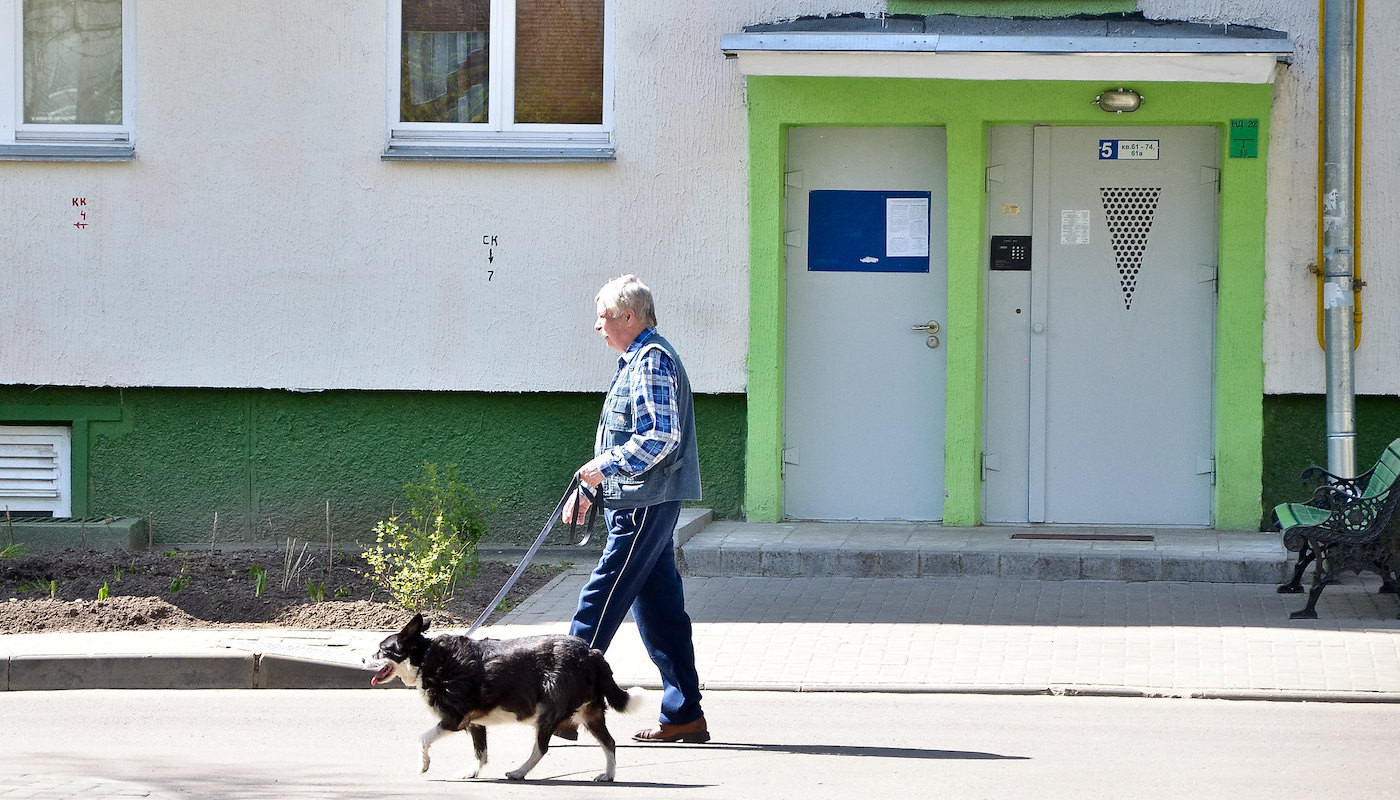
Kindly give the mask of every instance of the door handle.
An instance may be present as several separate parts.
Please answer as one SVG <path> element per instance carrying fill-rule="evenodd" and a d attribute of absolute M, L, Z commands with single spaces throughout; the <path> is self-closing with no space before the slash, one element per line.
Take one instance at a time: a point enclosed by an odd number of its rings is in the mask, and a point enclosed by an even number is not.
<path fill-rule="evenodd" d="M 911 330 L 918 332 L 923 332 L 930 335 L 938 333 L 940 330 L 939 322 L 931 320 L 925 324 L 920 324 L 911 326 Z"/>

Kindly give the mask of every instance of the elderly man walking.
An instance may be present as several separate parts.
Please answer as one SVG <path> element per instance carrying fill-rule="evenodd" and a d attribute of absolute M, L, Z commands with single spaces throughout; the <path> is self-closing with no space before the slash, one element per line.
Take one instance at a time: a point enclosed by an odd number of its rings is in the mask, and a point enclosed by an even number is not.
<path fill-rule="evenodd" d="M 583 589 L 570 631 L 598 649 L 606 650 L 630 607 L 643 643 L 661 675 L 663 694 L 659 725 L 635 733 L 634 740 L 645 742 L 704 742 L 711 739 L 701 706 L 690 619 L 685 609 L 682 581 L 677 569 L 672 542 L 683 499 L 700 499 L 700 480 L 691 387 L 680 359 L 672 345 L 658 333 L 651 290 L 632 275 L 624 275 L 605 284 L 596 296 L 596 327 L 610 348 L 619 352 L 618 370 L 604 402 L 595 440 L 595 456 L 577 471 L 584 486 L 600 488 L 608 538 L 598 564 Z M 572 520 L 576 506 L 566 503 L 565 521 Z M 576 513 L 588 509 L 587 496 L 582 496 Z M 577 732 L 561 728 L 558 734 L 571 739 Z"/>

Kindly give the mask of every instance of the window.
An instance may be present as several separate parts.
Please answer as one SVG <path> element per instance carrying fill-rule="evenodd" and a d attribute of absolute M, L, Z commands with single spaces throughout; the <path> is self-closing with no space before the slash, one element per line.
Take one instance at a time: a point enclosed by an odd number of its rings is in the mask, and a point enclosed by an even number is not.
<path fill-rule="evenodd" d="M 0 158 L 71 160 L 130 159 L 134 93 L 129 66 L 134 63 L 134 0 L 0 0 L 0 41 L 12 42 L 14 56 L 0 63 Z"/>
<path fill-rule="evenodd" d="M 611 159 L 613 153 L 612 70 L 613 0 L 390 0 L 388 110 L 390 134 L 386 159 L 445 158 L 537 160 Z"/>

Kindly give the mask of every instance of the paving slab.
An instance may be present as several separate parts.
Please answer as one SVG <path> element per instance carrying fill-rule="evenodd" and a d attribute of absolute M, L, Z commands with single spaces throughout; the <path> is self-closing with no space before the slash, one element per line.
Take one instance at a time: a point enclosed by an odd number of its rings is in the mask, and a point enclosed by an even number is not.
<path fill-rule="evenodd" d="M 688 574 L 685 583 L 702 682 L 707 690 L 772 689 L 803 691 L 1059 693 L 1400 701 L 1400 604 L 1369 576 L 1349 577 L 1322 594 L 1318 621 L 1289 620 L 1304 597 L 1278 594 L 1270 583 L 1241 582 L 1232 554 L 1250 548 L 1275 556 L 1258 535 L 1193 543 L 1200 555 L 1184 564 L 1218 564 L 1222 580 L 1128 580 L 1143 560 L 1142 576 L 1161 576 L 1164 547 L 1184 548 L 1170 532 L 1147 549 L 1088 547 L 1078 552 L 1026 550 L 1019 540 L 1000 549 L 981 546 L 980 532 L 954 531 L 965 549 L 919 548 L 919 576 L 869 577 L 890 558 L 898 562 L 909 548 L 879 551 L 879 559 L 853 561 L 841 575 L 842 541 L 793 551 L 760 549 L 763 559 L 776 552 L 822 574 L 793 577 Z M 133 686 L 266 688 L 369 686 L 359 659 L 373 651 L 384 631 L 226 630 L 0 635 L 0 686 L 9 689 Z M 480 634 L 500 638 L 544 632 L 565 633 L 589 567 L 575 564 Z M 629 619 L 607 654 L 623 684 L 656 687 L 657 675 Z M 803 535 L 802 526 L 774 526 L 786 541 Z M 1035 556 L 1004 569 L 1001 558 L 1016 553 Z M 1059 580 L 1077 561 L 1079 577 Z M 691 543 L 710 535 L 708 528 L 690 536 Z M 1116 578 L 1090 580 L 1091 572 Z M 1001 573 L 1023 569 L 1021 578 Z"/>

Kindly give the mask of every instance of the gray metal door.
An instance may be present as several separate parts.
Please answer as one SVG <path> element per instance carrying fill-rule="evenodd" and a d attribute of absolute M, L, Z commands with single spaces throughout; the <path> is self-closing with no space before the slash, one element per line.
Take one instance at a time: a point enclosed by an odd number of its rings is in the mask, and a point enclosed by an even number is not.
<path fill-rule="evenodd" d="M 989 230 L 994 234 L 1016 227 L 1031 235 L 1030 271 L 989 270 L 988 304 L 984 519 L 991 522 L 1209 526 L 1212 522 L 1216 227 L 1218 180 L 1217 134 L 1210 128 L 1042 128 L 993 130 L 989 179 Z"/>
<path fill-rule="evenodd" d="M 946 307 L 946 140 L 942 128 L 875 128 L 845 129 L 795 127 L 789 132 L 786 213 L 786 316 L 784 406 L 784 517 L 791 519 L 842 520 L 939 520 L 943 509 L 945 358 L 940 327 Z"/>

